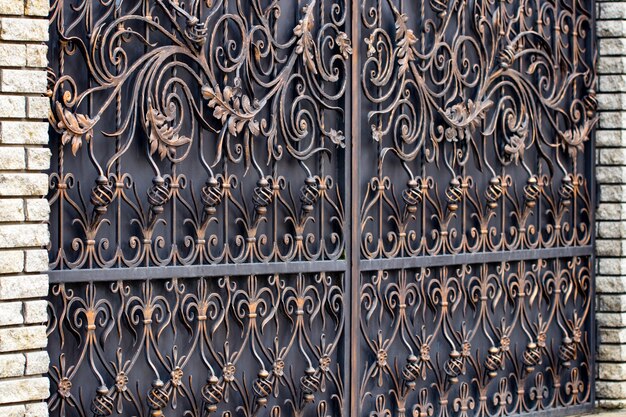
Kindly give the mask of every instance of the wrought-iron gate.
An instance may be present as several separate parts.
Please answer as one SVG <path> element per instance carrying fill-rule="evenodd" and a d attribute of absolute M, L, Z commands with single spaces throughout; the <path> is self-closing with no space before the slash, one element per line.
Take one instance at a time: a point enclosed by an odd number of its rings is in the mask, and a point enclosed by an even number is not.
<path fill-rule="evenodd" d="M 443 417 L 499 416 L 539 412 L 569 414 L 591 407 L 594 399 L 593 242 L 593 144 L 590 138 L 596 120 L 593 2 L 577 0 L 55 0 L 51 8 L 50 83 L 53 162 L 50 179 L 52 245 L 49 341 L 52 416 L 385 416 Z"/>

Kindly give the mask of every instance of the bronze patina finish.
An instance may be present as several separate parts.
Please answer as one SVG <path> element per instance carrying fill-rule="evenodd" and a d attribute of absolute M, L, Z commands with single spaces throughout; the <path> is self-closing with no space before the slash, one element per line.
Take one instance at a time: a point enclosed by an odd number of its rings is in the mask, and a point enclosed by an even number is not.
<path fill-rule="evenodd" d="M 239 416 L 498 417 L 538 412 L 563 415 L 591 408 L 594 399 L 593 152 L 592 132 L 597 121 L 593 2 L 572 0 L 90 0 L 57 0 L 51 7 L 50 85 L 53 163 L 50 176 L 51 232 L 50 344 L 51 415 L 62 417 L 105 416 L 230 417 Z"/>

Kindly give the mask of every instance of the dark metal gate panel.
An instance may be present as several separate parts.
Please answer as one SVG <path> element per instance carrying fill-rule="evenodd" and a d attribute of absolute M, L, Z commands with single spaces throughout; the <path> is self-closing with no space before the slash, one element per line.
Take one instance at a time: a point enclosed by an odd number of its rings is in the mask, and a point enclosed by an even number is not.
<path fill-rule="evenodd" d="M 593 149 L 589 139 L 595 123 L 593 3 L 577 1 L 456 1 L 438 0 L 422 1 L 363 1 L 358 17 L 361 25 L 359 62 L 361 77 L 359 174 L 361 195 L 359 322 L 360 327 L 358 397 L 361 414 L 431 416 L 498 416 L 547 410 L 573 413 L 580 404 L 592 405 L 594 372 L 592 253 L 593 230 L 592 165 Z"/>
<path fill-rule="evenodd" d="M 51 416 L 332 416 L 336 415 L 497 416 L 543 411 L 565 415 L 593 405 L 593 145 L 589 139 L 595 122 L 593 7 L 581 1 L 395 0 L 331 1 L 327 0 L 57 1 L 52 6 L 50 42 L 53 164 L 50 183 L 52 218 L 50 321 Z"/>
<path fill-rule="evenodd" d="M 52 248 L 50 352 L 52 385 L 51 416 L 115 415 L 134 416 L 339 415 L 345 407 L 345 259 L 344 102 L 351 44 L 344 29 L 348 11 L 341 2 L 245 1 L 224 0 L 86 1 L 57 1 L 53 6 L 51 34 L 53 144 L 56 158 L 51 176 Z"/>

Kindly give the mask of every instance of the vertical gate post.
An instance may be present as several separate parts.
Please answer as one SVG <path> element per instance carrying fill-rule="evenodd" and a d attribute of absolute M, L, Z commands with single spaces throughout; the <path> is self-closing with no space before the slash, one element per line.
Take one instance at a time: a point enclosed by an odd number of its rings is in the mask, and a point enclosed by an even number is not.
<path fill-rule="evenodd" d="M 600 126 L 597 133 L 597 177 L 599 192 L 599 204 L 597 214 L 597 252 L 598 258 L 597 275 L 598 311 L 597 315 L 599 348 L 598 353 L 598 398 L 600 406 L 615 408 L 626 406 L 626 319 L 626 278 L 626 249 L 624 242 L 626 235 L 625 221 L 626 185 L 626 136 L 625 132 L 626 76 L 626 3 L 619 2 L 599 1 L 597 26 L 599 41 L 599 88 Z"/>
<path fill-rule="evenodd" d="M 50 151 L 48 147 L 48 99 L 44 96 L 47 88 L 46 67 L 49 4 L 47 0 L 0 0 L 0 415 L 7 417 L 44 417 L 49 415 L 44 400 L 49 396 L 49 382 L 46 376 L 49 360 L 45 350 L 47 343 L 46 331 L 48 278 L 45 272 L 48 267 L 47 245 L 49 240 L 47 221 L 49 210 L 47 202 L 43 197 L 47 194 L 48 184 L 47 175 L 43 172 L 49 168 Z"/>
<path fill-rule="evenodd" d="M 598 341 L 598 372 L 597 393 L 600 406 L 615 408 L 626 406 L 626 229 L 626 50 L 626 2 L 598 1 L 597 32 L 599 40 L 599 94 L 600 124 L 597 133 L 597 178 L 599 193 L 597 216 L 597 287 L 598 301 L 597 305 Z"/>

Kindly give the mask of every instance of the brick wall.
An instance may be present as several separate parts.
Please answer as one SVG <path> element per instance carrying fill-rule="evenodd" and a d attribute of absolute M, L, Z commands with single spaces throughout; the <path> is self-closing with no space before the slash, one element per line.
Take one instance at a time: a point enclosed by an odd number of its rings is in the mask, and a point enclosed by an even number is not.
<path fill-rule="evenodd" d="M 49 213 L 48 204 L 43 197 L 47 192 L 47 175 L 41 172 L 49 167 L 48 130 L 47 116 L 49 105 L 45 93 L 47 84 L 45 71 L 48 33 L 48 0 L 0 0 L 0 417 L 44 417 L 48 415 L 45 399 L 49 392 L 49 382 L 46 376 L 49 361 L 45 348 L 47 343 L 45 323 L 47 319 L 46 301 L 42 299 L 48 292 L 47 270 L 47 252 L 45 248 L 49 239 L 46 221 Z"/>
<path fill-rule="evenodd" d="M 599 40 L 599 55 L 598 70 L 599 74 L 598 93 L 600 124 L 596 135 L 597 153 L 597 178 L 599 190 L 599 207 L 597 211 L 597 282 L 598 360 L 598 377 L 597 388 L 599 404 L 604 407 L 617 408 L 626 407 L 626 2 L 599 0 L 597 4 L 597 28 Z"/>

